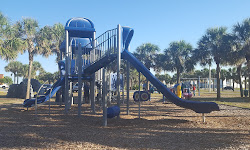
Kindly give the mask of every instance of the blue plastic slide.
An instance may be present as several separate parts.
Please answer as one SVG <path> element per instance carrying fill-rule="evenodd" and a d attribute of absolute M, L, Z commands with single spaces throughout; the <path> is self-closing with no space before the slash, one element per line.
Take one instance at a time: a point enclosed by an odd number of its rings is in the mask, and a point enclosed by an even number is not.
<path fill-rule="evenodd" d="M 66 78 L 62 78 L 60 79 L 56 82 L 55 82 L 53 86 L 51 87 L 52 91 L 50 93 L 50 90 L 47 91 L 44 96 L 41 96 L 37 98 L 37 105 L 38 104 L 45 102 L 50 98 L 60 89 L 62 84 L 64 83 L 65 79 Z M 35 105 L 35 101 L 36 99 L 34 98 L 30 99 L 26 99 L 23 103 L 23 106 L 26 107 L 31 107 Z"/>
<path fill-rule="evenodd" d="M 145 67 L 142 63 L 129 52 L 126 50 L 125 49 L 122 53 L 122 58 L 127 60 L 140 72 L 159 90 L 167 99 L 178 106 L 185 108 L 190 109 L 196 112 L 197 113 L 209 113 L 213 111 L 218 111 L 220 110 L 217 104 L 213 102 L 199 102 L 187 100 L 182 99 L 178 97 L 173 93 L 162 83 Z"/>

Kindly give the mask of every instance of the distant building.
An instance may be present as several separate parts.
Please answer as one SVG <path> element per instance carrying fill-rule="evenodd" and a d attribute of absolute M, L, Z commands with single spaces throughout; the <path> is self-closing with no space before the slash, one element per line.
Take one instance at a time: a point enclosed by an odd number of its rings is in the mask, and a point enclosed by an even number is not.
<path fill-rule="evenodd" d="M 4 78 L 4 74 L 0 74 L 0 79 Z"/>

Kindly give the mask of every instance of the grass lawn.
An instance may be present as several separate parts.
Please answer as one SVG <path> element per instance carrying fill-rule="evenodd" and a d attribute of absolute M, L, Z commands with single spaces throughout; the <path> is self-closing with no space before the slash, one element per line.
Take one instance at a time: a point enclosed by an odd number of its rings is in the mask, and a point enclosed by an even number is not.
<path fill-rule="evenodd" d="M 216 91 L 213 91 L 209 92 L 209 91 L 205 89 L 201 89 L 200 96 L 198 96 L 198 92 L 196 92 L 196 96 L 191 99 L 191 100 L 198 101 L 207 101 L 216 102 L 217 104 L 221 104 L 233 106 L 237 107 L 246 108 L 250 109 L 250 98 L 248 97 L 240 97 L 240 95 L 239 90 L 231 91 L 226 90 L 222 91 L 221 92 L 221 98 L 220 100 L 216 100 L 217 95 Z M 22 103 L 23 101 L 23 99 L 8 98 L 6 98 L 7 92 L 1 91 L 0 92 L 0 104 Z M 151 96 L 153 97 L 162 98 L 162 94 L 154 93 Z M 133 93 L 130 93 L 130 97 L 132 98 L 133 97 Z M 77 94 L 76 92 L 75 94 Z"/>
<path fill-rule="evenodd" d="M 221 104 L 233 106 L 244 108 L 246 108 L 250 109 L 250 98 L 248 97 L 240 97 L 240 93 L 239 90 L 232 91 L 230 90 L 225 90 L 221 91 L 221 98 L 218 100 L 216 99 L 217 95 L 216 91 L 213 91 L 209 92 L 208 90 L 202 89 L 201 90 L 200 96 L 198 96 L 198 92 L 196 92 L 196 96 L 192 98 L 192 100 L 199 101 L 210 101 L 218 103 L 216 104 Z"/>
<path fill-rule="evenodd" d="M 1 105 L 5 104 L 3 105 L 10 104 L 19 104 L 23 103 L 24 99 L 12 98 L 6 98 L 7 92 L 1 91 L 0 92 L 0 105 Z"/>

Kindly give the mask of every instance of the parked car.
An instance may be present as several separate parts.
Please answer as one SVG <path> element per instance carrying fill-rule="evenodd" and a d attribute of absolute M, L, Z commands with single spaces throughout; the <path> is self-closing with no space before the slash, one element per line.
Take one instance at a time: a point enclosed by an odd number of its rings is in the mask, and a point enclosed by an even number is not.
<path fill-rule="evenodd" d="M 234 91 L 234 88 L 230 86 L 226 86 L 225 88 L 224 86 L 224 90 L 230 90 Z"/>
<path fill-rule="evenodd" d="M 1 83 L 0 88 L 4 88 L 3 89 L 10 87 L 6 84 L 2 84 Z"/>

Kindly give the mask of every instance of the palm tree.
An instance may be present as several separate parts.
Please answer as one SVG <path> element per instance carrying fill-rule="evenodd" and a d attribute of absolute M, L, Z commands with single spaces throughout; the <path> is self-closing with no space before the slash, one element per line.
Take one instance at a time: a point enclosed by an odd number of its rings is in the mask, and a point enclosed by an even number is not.
<path fill-rule="evenodd" d="M 3 15 L 1 11 L 0 13 L 0 35 L 2 36 L 3 33 L 5 29 L 9 23 L 9 22 L 6 16 Z"/>
<path fill-rule="evenodd" d="M 136 48 L 136 52 L 134 54 L 145 66 L 148 70 L 149 70 L 155 66 L 154 60 L 155 60 L 156 53 L 159 51 L 160 51 L 160 49 L 157 45 L 149 43 L 144 43 L 146 44 L 143 44 Z M 146 89 L 149 90 L 149 83 L 147 79 L 147 85 Z"/>
<path fill-rule="evenodd" d="M 172 77 L 168 74 L 158 74 L 158 73 L 155 75 L 162 83 L 164 80 L 167 85 L 169 83 L 172 84 Z"/>
<path fill-rule="evenodd" d="M 162 65 L 163 69 L 163 70 L 176 71 L 177 73 L 177 79 L 176 77 L 177 83 L 180 83 L 180 76 L 182 72 L 186 71 L 190 71 L 193 69 L 194 65 L 194 64 L 191 60 L 191 54 L 193 50 L 192 45 L 182 40 L 183 41 L 179 41 L 170 43 L 169 48 L 165 49 L 164 51 L 165 55 L 165 59 L 161 61 L 166 65 Z"/>
<path fill-rule="evenodd" d="M 156 71 L 158 74 L 162 71 L 166 71 L 162 69 L 165 67 L 161 67 L 164 65 L 163 60 L 167 59 L 166 58 L 164 54 L 163 53 L 159 53 L 155 55 L 154 62 L 154 67 L 153 65 L 154 71 Z"/>
<path fill-rule="evenodd" d="M 220 65 L 225 63 L 226 61 L 225 53 L 226 54 L 230 52 L 232 47 L 232 36 L 226 33 L 227 28 L 223 27 L 218 27 L 220 28 L 209 28 L 199 41 L 198 43 L 198 47 L 194 52 L 193 59 L 196 59 L 196 61 L 199 61 L 201 65 L 210 64 L 212 59 L 216 64 L 216 68 L 217 88 L 217 99 L 221 98 L 220 97 Z"/>
<path fill-rule="evenodd" d="M 39 73 L 38 80 L 40 80 L 44 82 L 48 81 L 50 85 L 52 81 L 53 82 L 55 79 L 55 75 L 49 72 L 44 72 L 46 73 L 40 74 Z"/>
<path fill-rule="evenodd" d="M 57 62 L 61 59 L 60 56 L 61 56 L 60 53 L 60 46 L 62 43 L 65 37 L 65 30 L 64 25 L 60 24 L 62 23 L 56 23 L 58 24 L 54 24 L 52 28 L 52 36 L 53 40 L 52 45 L 53 43 L 52 48 L 53 54 L 54 52 L 57 56 Z"/>
<path fill-rule="evenodd" d="M 10 60 L 12 60 L 16 58 L 18 53 L 19 52 L 21 51 L 23 47 L 23 43 L 21 39 L 19 38 L 18 37 L 18 32 L 16 26 L 11 26 L 8 19 L 0 12 L 0 58 L 7 61 Z"/>
<path fill-rule="evenodd" d="M 31 78 L 36 78 L 37 73 L 39 70 L 39 74 L 40 74 L 44 72 L 44 70 L 41 65 L 38 61 L 34 61 L 33 64 L 32 69 Z M 19 74 L 19 76 L 20 76 L 24 78 L 28 78 L 28 73 L 29 75 L 28 69 L 29 71 L 29 66 L 28 64 L 24 64 L 23 66 L 22 64 L 21 70 Z"/>
<path fill-rule="evenodd" d="M 241 55 L 238 56 L 243 56 L 243 58 L 245 58 L 247 62 L 247 67 L 249 72 L 248 73 L 248 79 L 250 76 L 250 18 L 246 18 L 242 23 L 236 23 L 238 24 L 234 25 L 233 30 L 234 33 L 237 38 L 238 43 L 240 46 L 240 48 L 238 50 Z M 250 83 L 249 85 L 249 89 L 250 89 Z M 249 95 L 250 95 L 250 91 L 249 90 Z"/>
<path fill-rule="evenodd" d="M 32 78 L 36 78 L 37 71 L 41 72 L 42 71 L 44 70 L 41 65 L 38 61 L 34 61 L 33 64 L 32 68 L 33 66 L 32 70 Z"/>
<path fill-rule="evenodd" d="M 18 84 L 18 76 L 21 72 L 22 67 L 22 63 L 18 61 L 13 61 L 11 62 L 7 64 L 9 65 L 5 66 L 5 71 L 7 72 L 9 72 L 13 73 L 14 77 L 14 84 Z M 17 77 L 17 81 L 16 83 L 16 79 Z"/>
<path fill-rule="evenodd" d="M 22 68 L 21 69 L 20 76 L 24 78 L 28 78 L 28 73 L 29 75 L 28 71 L 29 69 L 29 65 L 27 64 L 23 64 Z"/>
<path fill-rule="evenodd" d="M 22 20 L 17 22 L 16 25 L 18 27 L 19 33 L 19 37 L 22 38 L 26 46 L 24 50 L 27 50 L 28 52 L 29 60 L 29 64 L 28 77 L 27 88 L 26 99 L 28 99 L 30 95 L 30 86 L 31 82 L 32 70 L 34 55 L 38 54 L 38 49 L 36 49 L 36 36 L 38 32 L 39 26 L 38 27 L 38 23 L 36 20 L 29 18 L 23 18 Z"/>

